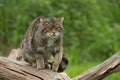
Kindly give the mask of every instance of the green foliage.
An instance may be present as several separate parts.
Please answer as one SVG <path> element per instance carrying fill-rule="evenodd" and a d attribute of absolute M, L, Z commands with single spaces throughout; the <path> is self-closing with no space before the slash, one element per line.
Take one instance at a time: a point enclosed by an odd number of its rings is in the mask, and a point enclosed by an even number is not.
<path fill-rule="evenodd" d="M 76 64 L 88 61 L 101 61 L 107 58 L 119 50 L 120 46 L 120 39 L 119 35 L 120 29 L 120 1 L 118 0 L 68 0 L 70 1 L 64 0 L 58 0 L 60 1 L 54 0 L 0 0 L 0 55 L 2 55 L 7 56 L 11 49 L 19 47 L 19 45 L 29 25 L 32 21 L 34 19 L 39 16 L 50 17 L 59 17 L 63 16 L 65 18 L 64 21 L 64 52 L 68 57 L 71 65 L 72 64 Z"/>

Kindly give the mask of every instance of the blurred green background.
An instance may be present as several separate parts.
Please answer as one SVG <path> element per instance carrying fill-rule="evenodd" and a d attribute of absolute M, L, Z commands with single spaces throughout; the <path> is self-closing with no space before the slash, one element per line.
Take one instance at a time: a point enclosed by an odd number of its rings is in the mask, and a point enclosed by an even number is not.
<path fill-rule="evenodd" d="M 63 22 L 64 28 L 64 42 L 63 44 L 64 48 L 64 52 L 68 58 L 69 59 L 69 63 L 68 67 L 65 72 L 72 78 L 83 72 L 88 69 L 100 63 L 118 51 L 119 51 L 120 45 L 120 0 L 0 0 L 0 55 L 3 56 L 8 56 L 10 50 L 14 48 L 18 48 L 23 37 L 29 25 L 32 21 L 34 19 L 39 16 L 50 17 L 59 17 L 63 16 L 64 18 L 64 24 Z M 105 80 L 119 80 L 120 78 L 120 73 L 116 73 L 106 78 Z"/>

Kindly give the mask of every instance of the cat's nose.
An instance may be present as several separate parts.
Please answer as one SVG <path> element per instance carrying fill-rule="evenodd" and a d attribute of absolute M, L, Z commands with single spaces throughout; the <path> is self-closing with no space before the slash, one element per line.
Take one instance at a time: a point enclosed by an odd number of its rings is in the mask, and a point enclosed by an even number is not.
<path fill-rule="evenodd" d="M 55 32 L 53 32 L 53 35 L 55 35 Z"/>
<path fill-rule="evenodd" d="M 55 32 L 54 33 L 53 31 L 52 36 L 55 36 Z"/>
<path fill-rule="evenodd" d="M 54 29 L 52 31 L 52 35 L 56 35 L 54 34 L 56 33 Z"/>

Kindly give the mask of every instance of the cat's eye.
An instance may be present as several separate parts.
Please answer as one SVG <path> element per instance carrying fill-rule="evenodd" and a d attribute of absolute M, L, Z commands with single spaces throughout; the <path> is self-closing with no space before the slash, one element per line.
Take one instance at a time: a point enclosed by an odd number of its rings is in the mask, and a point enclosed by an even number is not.
<path fill-rule="evenodd" d="M 57 31 L 58 29 L 61 33 L 63 30 L 61 27 L 57 27 Z"/>
<path fill-rule="evenodd" d="M 42 33 L 46 33 L 51 29 L 48 28 L 46 28 L 42 30 Z"/>

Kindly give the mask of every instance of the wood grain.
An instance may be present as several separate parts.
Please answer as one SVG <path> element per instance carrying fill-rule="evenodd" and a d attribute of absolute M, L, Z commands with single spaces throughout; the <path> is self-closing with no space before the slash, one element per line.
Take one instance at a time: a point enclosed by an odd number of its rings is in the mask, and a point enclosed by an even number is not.
<path fill-rule="evenodd" d="M 67 75 L 67 74 L 63 72 L 63 73 L 54 72 L 51 70 L 47 69 L 41 70 L 37 70 L 37 69 L 30 66 L 29 65 L 29 64 L 24 61 L 22 57 L 18 60 L 17 58 L 16 60 L 16 55 L 18 55 L 19 51 L 19 49 L 13 49 L 10 54 L 8 58 L 2 57 L 0 57 L 0 80 L 102 80 L 106 77 L 113 73 L 119 72 L 120 70 L 120 51 L 115 54 L 111 57 L 106 60 L 100 64 L 88 70 L 72 79 L 68 76 Z"/>

